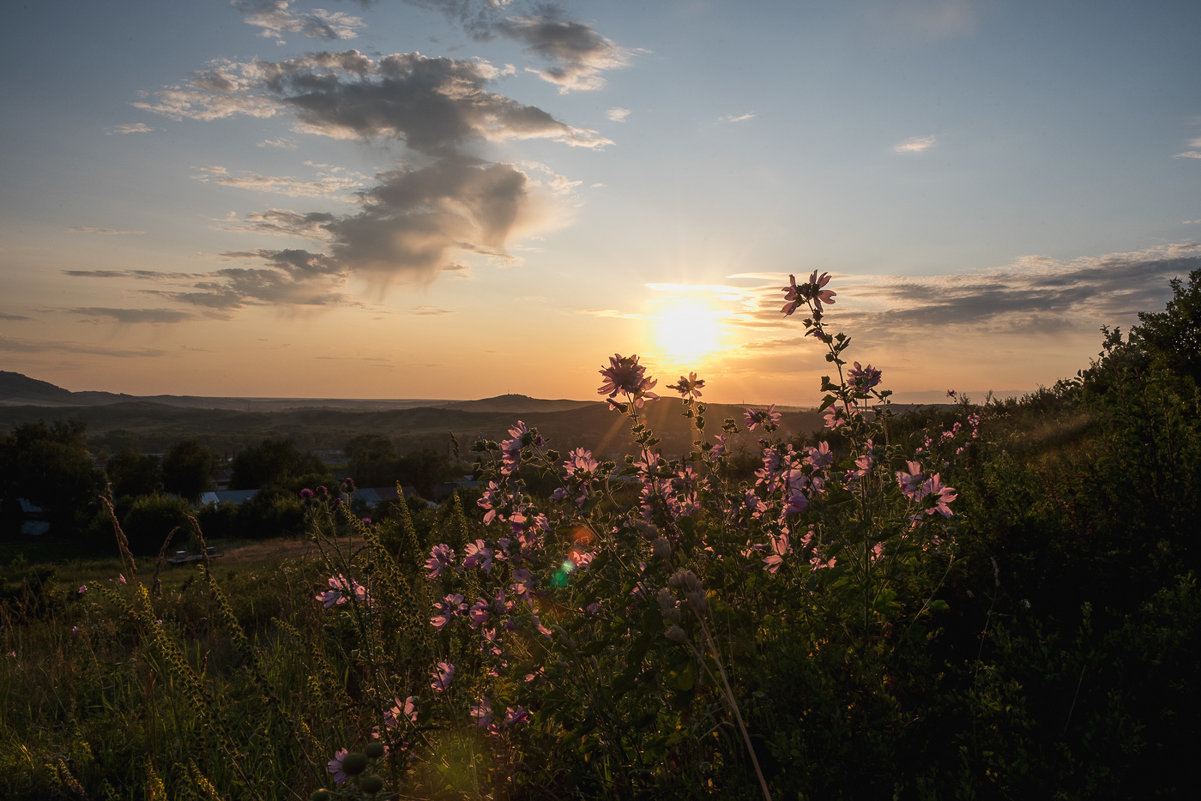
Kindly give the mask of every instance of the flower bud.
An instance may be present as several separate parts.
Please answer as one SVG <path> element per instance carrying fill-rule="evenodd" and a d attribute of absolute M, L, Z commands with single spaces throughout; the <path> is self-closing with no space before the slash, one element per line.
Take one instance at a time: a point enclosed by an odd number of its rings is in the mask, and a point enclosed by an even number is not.
<path fill-rule="evenodd" d="M 665 632 L 665 637 L 671 641 L 681 645 L 687 642 L 687 636 L 683 629 L 678 625 L 673 624 Z"/>
<path fill-rule="evenodd" d="M 652 549 L 654 556 L 665 561 L 669 559 L 672 552 L 671 543 L 665 537 L 659 536 L 652 543 Z"/>
<path fill-rule="evenodd" d="M 382 778 L 374 774 L 369 774 L 362 777 L 358 783 L 359 788 L 365 793 L 370 794 L 374 794 L 379 792 L 383 789 L 384 783 Z"/>
<path fill-rule="evenodd" d="M 353 751 L 346 754 L 342 760 L 342 771 L 347 775 L 352 776 L 360 774 L 367 768 L 368 762 L 366 755 L 361 752 Z"/>

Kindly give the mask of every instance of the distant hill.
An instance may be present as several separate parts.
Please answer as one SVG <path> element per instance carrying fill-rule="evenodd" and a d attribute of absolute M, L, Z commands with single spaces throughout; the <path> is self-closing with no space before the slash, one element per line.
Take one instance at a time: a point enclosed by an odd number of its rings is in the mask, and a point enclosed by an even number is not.
<path fill-rule="evenodd" d="M 513 393 L 474 401 L 220 398 L 181 396 L 140 397 L 98 392 L 73 392 L 16 373 L 0 372 L 0 432 L 25 423 L 73 418 L 84 420 L 93 449 L 114 451 L 127 443 L 150 453 L 160 453 L 180 438 L 195 437 L 227 455 L 267 438 L 290 439 L 303 449 L 340 449 L 355 435 L 374 432 L 392 438 L 403 452 L 428 448 L 451 454 L 457 445 L 460 457 L 470 462 L 472 444 L 479 438 L 498 440 L 507 437 L 507 429 L 519 419 L 540 431 L 561 452 L 580 445 L 611 456 L 626 452 L 631 444 L 627 422 L 602 401 L 546 400 Z M 688 448 L 693 434 L 677 400 L 663 399 L 646 405 L 645 418 L 661 437 L 664 453 L 679 453 Z M 813 410 L 781 409 L 784 436 L 820 429 L 821 417 Z M 743 406 L 709 405 L 707 434 L 719 433 L 724 418 L 733 417 L 741 423 Z M 731 443 L 735 448 L 742 439 L 750 447 L 758 435 L 745 433 Z"/>

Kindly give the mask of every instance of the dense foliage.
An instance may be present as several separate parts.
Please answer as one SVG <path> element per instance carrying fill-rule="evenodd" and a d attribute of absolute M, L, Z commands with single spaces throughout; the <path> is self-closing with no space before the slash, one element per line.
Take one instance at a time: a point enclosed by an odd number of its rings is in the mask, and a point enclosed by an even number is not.
<path fill-rule="evenodd" d="M 14 569 L 3 585 L 0 689 L 9 700 L 0 729 L 0 795 L 7 797 L 305 798 L 314 790 L 342 797 L 459 798 L 1178 798 L 1192 788 L 1191 751 L 1201 732 L 1201 690 L 1194 677 L 1201 630 L 1195 514 L 1201 506 L 1201 399 L 1194 368 L 1201 271 L 1173 284 L 1174 300 L 1162 315 L 1145 315 L 1129 336 L 1107 331 L 1100 356 L 1076 377 L 1015 401 L 957 404 L 904 416 L 892 415 L 880 371 L 849 359 L 850 339 L 829 329 L 825 317 L 835 294 L 817 272 L 786 288 L 784 313 L 801 312 L 806 335 L 827 352 L 832 374 L 822 380 L 827 428 L 820 437 L 784 442 L 770 407 L 712 427 L 695 374 L 672 384 L 696 437 L 691 454 L 667 460 L 642 414 L 658 386 L 634 357 L 612 356 L 601 389 L 632 432 L 630 457 L 606 464 L 580 448 L 564 453 L 519 421 L 505 440 L 476 445 L 484 492 L 469 513 L 456 498 L 434 512 L 401 503 L 389 518 L 366 521 L 353 514 L 353 487 L 304 493 L 302 512 L 319 556 L 244 575 L 204 563 L 181 584 L 135 577 L 133 556 L 81 586 L 65 586 L 45 568 Z M 724 451 L 728 433 L 748 429 L 762 436 L 753 471 Z M 395 458 L 379 442 L 362 440 L 362 463 Z"/>

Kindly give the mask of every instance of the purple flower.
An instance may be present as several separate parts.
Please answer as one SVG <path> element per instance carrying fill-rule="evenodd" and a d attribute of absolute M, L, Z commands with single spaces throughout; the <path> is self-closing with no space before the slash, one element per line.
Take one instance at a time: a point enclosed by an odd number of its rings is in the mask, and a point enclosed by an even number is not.
<path fill-rule="evenodd" d="M 342 762 L 348 752 L 347 748 L 342 748 L 335 753 L 334 758 L 328 761 L 327 766 L 327 772 L 333 774 L 333 778 L 335 785 L 340 786 L 346 782 L 348 777 L 343 771 L 342 766 Z"/>
<path fill-rule="evenodd" d="M 312 489 L 306 487 L 300 491 L 300 495 L 301 499 L 306 501 L 310 500 L 314 497 L 314 493 Z"/>
<path fill-rule="evenodd" d="M 882 376 L 881 371 L 870 366 L 862 367 L 858 361 L 853 363 L 853 368 L 848 373 L 848 380 L 855 390 L 862 392 L 866 392 L 879 384 Z"/>
<path fill-rule="evenodd" d="M 82 595 L 86 593 L 88 589 L 86 584 L 82 585 L 78 588 L 78 595 Z"/>

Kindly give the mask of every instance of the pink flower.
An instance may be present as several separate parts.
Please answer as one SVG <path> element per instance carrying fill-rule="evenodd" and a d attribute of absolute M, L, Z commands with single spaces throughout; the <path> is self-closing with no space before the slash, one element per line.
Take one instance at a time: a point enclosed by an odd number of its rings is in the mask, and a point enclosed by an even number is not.
<path fill-rule="evenodd" d="M 775 405 L 771 404 L 765 409 L 760 410 L 751 408 L 745 410 L 744 416 L 748 431 L 753 431 L 761 424 L 766 432 L 775 431 L 781 418 L 781 414 L 775 411 Z"/>
<path fill-rule="evenodd" d="M 453 664 L 446 662 L 439 662 L 436 667 L 433 676 L 431 687 L 435 692 L 441 693 L 446 691 L 449 687 L 453 679 L 455 672 L 455 668 Z"/>
<path fill-rule="evenodd" d="M 425 563 L 425 568 L 429 571 L 427 575 L 431 579 L 440 576 L 444 570 L 452 563 L 455 557 L 454 551 L 447 545 L 443 543 L 434 546 L 430 552 L 430 556 Z"/>
<path fill-rule="evenodd" d="M 509 727 L 528 722 L 529 718 L 529 714 L 521 705 L 514 708 L 507 708 L 503 725 Z"/>
<path fill-rule="evenodd" d="M 823 272 L 819 278 L 817 270 L 814 270 L 809 279 L 809 283 L 811 298 L 817 312 L 822 312 L 822 303 L 834 304 L 835 291 L 822 289 L 830 280 L 830 274 Z"/>
<path fill-rule="evenodd" d="M 938 514 L 949 518 L 952 514 L 948 504 L 956 500 L 957 492 L 952 488 L 942 485 L 939 474 L 935 474 L 923 483 L 921 490 L 923 497 L 931 497 L 935 499 L 934 505 L 926 510 L 927 514 Z"/>
<path fill-rule="evenodd" d="M 477 539 L 474 543 L 470 543 L 465 546 L 464 568 L 477 568 L 486 573 L 490 573 L 492 567 L 493 551 L 487 547 L 483 539 Z"/>
<path fill-rule="evenodd" d="M 636 407 L 642 407 L 644 400 L 654 400 L 658 395 L 650 391 L 658 382 L 645 376 L 645 367 L 638 364 L 638 356 L 623 357 L 618 353 L 609 358 L 610 366 L 599 371 L 606 380 L 598 390 L 598 394 L 607 395 L 612 407 L 624 409 L 624 405 L 611 400 L 619 393 L 623 393 L 630 397 Z"/>
<path fill-rule="evenodd" d="M 88 589 L 86 584 L 82 585 L 78 588 L 78 595 L 82 595 L 86 593 Z"/>
<path fill-rule="evenodd" d="M 492 722 L 494 718 L 491 703 L 489 699 L 485 697 L 470 705 L 469 710 L 475 725 L 481 728 L 487 728 Z"/>
<path fill-rule="evenodd" d="M 436 613 L 429 621 L 437 631 L 442 631 L 455 615 L 465 610 L 467 607 L 461 594 L 454 593 L 446 595 L 442 601 L 432 604 Z"/>
<path fill-rule="evenodd" d="M 702 396 L 700 389 L 705 385 L 705 379 L 698 379 L 696 372 L 690 372 L 688 377 L 681 376 L 679 382 L 673 385 L 668 385 L 668 389 L 676 390 L 683 397 L 689 397 L 694 398 Z"/>

